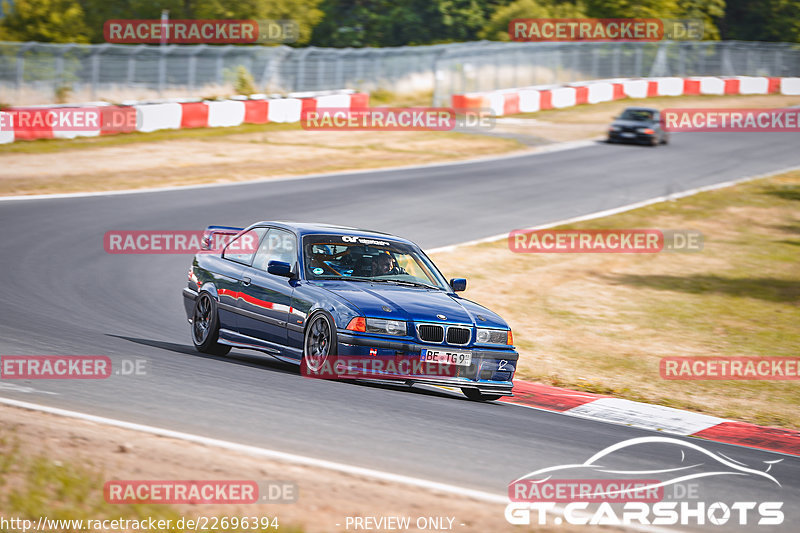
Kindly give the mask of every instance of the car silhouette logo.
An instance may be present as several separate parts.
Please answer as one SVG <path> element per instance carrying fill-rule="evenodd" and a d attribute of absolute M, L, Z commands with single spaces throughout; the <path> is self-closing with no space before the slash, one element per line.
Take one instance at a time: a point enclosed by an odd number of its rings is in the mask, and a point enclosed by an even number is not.
<path fill-rule="evenodd" d="M 592 474 L 610 474 L 631 476 L 661 474 L 668 478 L 656 484 L 646 486 L 646 488 L 653 489 L 695 479 L 725 475 L 752 476 L 764 478 L 780 486 L 780 482 L 769 473 L 774 465 L 784 459 L 762 461 L 766 466 L 765 470 L 754 469 L 719 452 L 711 452 L 693 443 L 667 437 L 641 437 L 631 439 L 609 446 L 588 459 L 583 464 L 571 464 L 545 468 L 531 472 L 513 481 L 511 485 L 523 480 L 530 480 L 534 483 L 542 483 L 567 472 L 574 475 L 580 473 L 582 478 Z M 611 455 L 618 456 L 631 447 L 656 443 L 671 446 L 673 450 L 680 452 L 680 458 L 673 467 L 657 470 L 647 468 L 640 471 L 633 471 L 629 469 L 616 470 L 609 464 Z M 605 496 L 622 494 L 623 490 L 596 492 L 591 496 Z M 713 468 L 700 470 L 706 463 Z M 688 461 L 690 452 L 693 456 L 692 461 Z"/>

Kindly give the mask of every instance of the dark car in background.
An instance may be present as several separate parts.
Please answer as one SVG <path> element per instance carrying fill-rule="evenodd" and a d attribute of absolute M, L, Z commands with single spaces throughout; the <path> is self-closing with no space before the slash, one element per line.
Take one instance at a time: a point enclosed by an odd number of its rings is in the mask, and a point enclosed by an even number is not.
<path fill-rule="evenodd" d="M 660 144 L 667 144 L 669 140 L 667 132 L 663 129 L 659 110 L 653 108 L 635 107 L 629 107 L 624 110 L 622 114 L 615 118 L 608 130 L 608 143 L 619 142 L 645 144 L 652 146 Z"/>
<path fill-rule="evenodd" d="M 391 379 L 411 385 L 419 383 L 459 388 L 471 400 L 493 400 L 510 394 L 518 358 L 508 324 L 494 312 L 457 294 L 465 289 L 467 280 L 458 278 L 447 280 L 414 242 L 384 233 L 337 226 L 299 223 L 259 222 L 245 229 L 225 227 L 209 227 L 204 243 L 213 240 L 214 233 L 226 233 L 231 237 L 221 250 L 196 254 L 189 272 L 189 281 L 182 293 L 195 347 L 201 352 L 224 356 L 232 347 L 254 349 L 300 366 L 305 375 L 317 373 L 332 361 L 369 363 L 370 368 L 357 379 Z M 433 372 L 401 371 L 402 363 L 422 361 Z M 416 363 L 405 368 L 422 368 Z"/>

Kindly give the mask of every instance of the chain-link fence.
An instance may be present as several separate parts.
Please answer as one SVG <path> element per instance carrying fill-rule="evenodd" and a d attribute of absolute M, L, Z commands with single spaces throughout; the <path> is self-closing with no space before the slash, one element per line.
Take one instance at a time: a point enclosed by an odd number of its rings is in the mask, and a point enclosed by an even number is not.
<path fill-rule="evenodd" d="M 347 49 L 317 48 L 292 48 L 281 46 L 152 45 L 0 43 L 0 101 L 11 103 L 47 103 L 57 99 L 76 101 L 104 99 L 116 101 L 164 96 L 209 97 L 231 94 L 239 66 L 245 68 L 252 76 L 257 89 L 268 94 L 349 88 L 370 91 L 381 88 L 398 93 L 431 92 L 434 105 L 446 105 L 451 94 L 522 86 L 619 77 L 709 75 L 800 76 L 800 45 L 783 43 L 725 42 L 681 42 L 543 43 L 479 42 L 410 47 Z"/>

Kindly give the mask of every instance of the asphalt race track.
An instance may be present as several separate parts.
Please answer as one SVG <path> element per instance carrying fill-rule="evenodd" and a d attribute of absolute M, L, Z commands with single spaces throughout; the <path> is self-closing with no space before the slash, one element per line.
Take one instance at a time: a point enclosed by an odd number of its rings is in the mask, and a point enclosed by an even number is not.
<path fill-rule="evenodd" d="M 0 267 L 4 288 L 0 306 L 0 354 L 109 355 L 113 360 L 143 358 L 147 360 L 147 376 L 114 376 L 104 381 L 0 381 L 0 396 L 373 468 L 505 495 L 507 482 L 539 468 L 583 461 L 606 446 L 627 439 L 656 433 L 498 403 L 478 404 L 440 392 L 304 379 L 292 367 L 237 349 L 225 358 L 198 355 L 193 349 L 180 297 L 191 257 L 175 255 L 109 255 L 103 249 L 103 234 L 110 230 L 156 230 L 201 229 L 210 224 L 245 225 L 257 220 L 281 219 L 338 223 L 397 233 L 428 248 L 457 243 L 620 206 L 676 192 L 800 165 L 798 137 L 786 133 L 675 134 L 671 145 L 657 148 L 598 144 L 584 148 L 475 163 L 153 193 L 0 202 Z M 747 493 L 762 501 L 784 501 L 784 531 L 800 518 L 800 459 L 767 452 L 694 440 L 705 447 L 763 471 L 762 461 L 784 459 L 771 470 L 781 484 L 726 475 L 703 482 L 714 498 L 734 501 Z M 626 467 L 641 469 L 673 466 L 657 446 L 627 456 Z"/>

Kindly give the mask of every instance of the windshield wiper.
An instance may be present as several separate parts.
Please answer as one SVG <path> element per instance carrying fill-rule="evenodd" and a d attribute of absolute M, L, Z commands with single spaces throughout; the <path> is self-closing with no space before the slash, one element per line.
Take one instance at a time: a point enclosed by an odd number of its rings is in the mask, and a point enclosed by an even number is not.
<path fill-rule="evenodd" d="M 352 277 L 343 279 L 353 279 L 361 281 L 379 282 L 386 283 L 391 283 L 400 285 L 420 287 L 431 289 L 440 289 L 439 287 L 433 286 L 426 284 L 418 282 L 403 280 L 388 279 L 380 278 L 358 277 Z"/>

